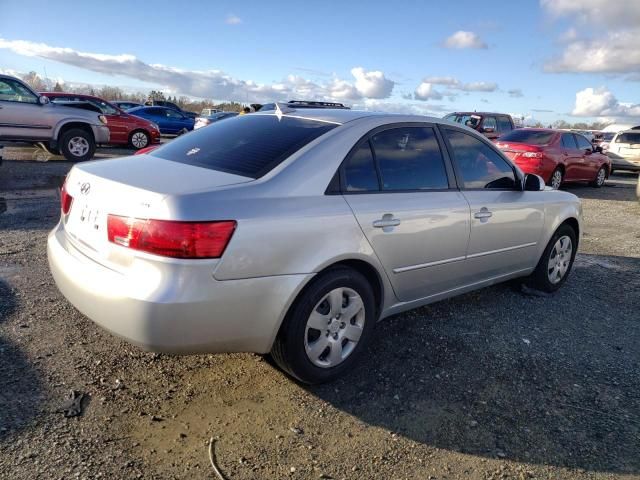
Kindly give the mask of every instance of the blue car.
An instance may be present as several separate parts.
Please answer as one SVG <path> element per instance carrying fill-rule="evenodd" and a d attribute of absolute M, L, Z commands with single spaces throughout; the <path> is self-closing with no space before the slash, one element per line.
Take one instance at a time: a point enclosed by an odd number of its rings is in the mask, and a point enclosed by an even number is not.
<path fill-rule="evenodd" d="M 130 109 L 126 113 L 133 115 L 152 121 L 158 125 L 161 134 L 175 134 L 179 135 L 187 132 L 193 130 L 194 126 L 195 120 L 173 109 L 159 106 L 144 106 Z"/>

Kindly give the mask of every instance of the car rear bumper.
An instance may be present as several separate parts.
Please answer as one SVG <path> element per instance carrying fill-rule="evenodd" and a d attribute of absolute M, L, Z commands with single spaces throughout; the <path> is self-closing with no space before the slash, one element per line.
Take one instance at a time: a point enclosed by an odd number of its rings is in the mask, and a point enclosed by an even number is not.
<path fill-rule="evenodd" d="M 126 274 L 114 271 L 88 258 L 70 243 L 62 226 L 58 225 L 49 235 L 47 251 L 50 270 L 61 293 L 81 312 L 103 328 L 124 339 L 147 350 L 181 354 L 249 351 L 266 354 L 270 349 L 283 317 L 297 293 L 312 275 L 299 274 L 224 281 L 214 280 L 212 273 L 194 283 L 197 288 L 182 285 L 186 264 L 176 265 L 174 271 L 164 269 L 158 278 L 149 278 L 150 287 L 140 289 L 140 279 L 127 278 Z"/>

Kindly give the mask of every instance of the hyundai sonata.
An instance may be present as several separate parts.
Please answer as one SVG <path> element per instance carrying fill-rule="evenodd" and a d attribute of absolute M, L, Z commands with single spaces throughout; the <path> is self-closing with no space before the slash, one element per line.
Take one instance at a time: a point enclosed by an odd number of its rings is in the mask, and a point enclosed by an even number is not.
<path fill-rule="evenodd" d="M 581 205 L 575 195 L 547 188 L 537 175 L 525 175 L 488 140 L 469 128 L 442 119 L 335 109 L 298 109 L 278 106 L 276 110 L 231 118 L 181 137 L 144 155 L 78 164 L 71 169 L 61 193 L 61 219 L 48 238 L 49 267 L 60 290 L 82 313 L 106 329 L 148 350 L 173 353 L 228 352 L 248 351 L 271 355 L 281 368 L 302 382 L 316 383 L 330 380 L 350 370 L 371 339 L 376 321 L 396 313 L 510 279 L 523 278 L 531 287 L 552 293 L 567 280 L 580 239 Z"/>

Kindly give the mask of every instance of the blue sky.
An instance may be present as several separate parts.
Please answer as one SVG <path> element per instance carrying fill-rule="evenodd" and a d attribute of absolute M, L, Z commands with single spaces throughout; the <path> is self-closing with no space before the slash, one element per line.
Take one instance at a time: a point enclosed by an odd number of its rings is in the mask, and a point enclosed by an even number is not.
<path fill-rule="evenodd" d="M 452 1 L 444 3 L 421 1 L 283 1 L 279 2 L 247 1 L 140 2 L 132 1 L 88 2 L 57 1 L 54 8 L 47 2 L 2 0 L 0 27 L 0 70 L 16 72 L 36 71 L 39 75 L 71 82 L 116 85 L 135 90 L 158 88 L 170 93 L 246 102 L 309 97 L 339 100 L 357 107 L 441 115 L 454 110 L 487 110 L 517 113 L 549 123 L 562 118 L 569 120 L 640 119 L 640 2 L 613 0 Z"/>

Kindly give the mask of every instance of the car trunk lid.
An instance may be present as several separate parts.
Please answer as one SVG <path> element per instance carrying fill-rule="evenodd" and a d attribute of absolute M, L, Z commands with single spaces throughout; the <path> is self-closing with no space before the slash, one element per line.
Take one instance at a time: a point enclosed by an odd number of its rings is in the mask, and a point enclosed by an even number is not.
<path fill-rule="evenodd" d="M 73 168 L 67 178 L 65 188 L 73 199 L 69 213 L 62 217 L 68 237 L 75 247 L 85 255 L 112 268 L 123 264 L 122 254 L 115 245 L 109 243 L 107 235 L 107 218 L 109 214 L 144 219 L 172 220 L 172 213 L 167 198 L 220 188 L 251 181 L 251 178 L 179 163 L 145 155 L 85 163 Z"/>

